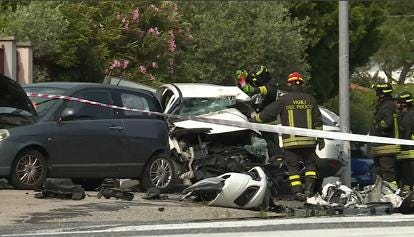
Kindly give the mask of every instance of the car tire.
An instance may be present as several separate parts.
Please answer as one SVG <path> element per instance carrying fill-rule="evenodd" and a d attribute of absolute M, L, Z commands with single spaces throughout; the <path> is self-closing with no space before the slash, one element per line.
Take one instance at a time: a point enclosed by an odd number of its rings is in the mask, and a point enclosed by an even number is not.
<path fill-rule="evenodd" d="M 175 167 L 173 161 L 169 158 L 164 155 L 157 155 L 152 158 L 147 164 L 141 177 L 141 187 L 145 190 L 149 189 L 154 187 L 160 190 L 160 192 L 167 192 L 171 190 L 175 186 L 177 178 L 175 171 Z"/>
<path fill-rule="evenodd" d="M 33 190 L 39 188 L 45 181 L 47 177 L 47 162 L 44 155 L 36 149 L 31 149 L 20 152 L 17 156 L 13 164 L 11 173 L 10 177 L 10 181 L 11 185 L 18 189 L 24 189 Z"/>
<path fill-rule="evenodd" d="M 72 183 L 76 185 L 81 185 L 82 187 L 83 188 L 88 191 L 93 191 L 97 189 L 102 185 L 103 181 L 103 179 L 97 179 L 79 178 L 72 178 Z"/>

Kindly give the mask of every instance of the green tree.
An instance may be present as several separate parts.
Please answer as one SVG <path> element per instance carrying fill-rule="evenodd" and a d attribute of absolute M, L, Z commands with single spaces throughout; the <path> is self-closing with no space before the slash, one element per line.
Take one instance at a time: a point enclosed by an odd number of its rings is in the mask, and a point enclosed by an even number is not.
<path fill-rule="evenodd" d="M 400 84 L 404 84 L 407 77 L 414 75 L 414 5 L 412 1 L 407 0 L 403 1 L 391 1 L 388 6 L 389 13 L 385 22 L 380 28 L 381 31 L 384 35 L 384 39 L 380 48 L 374 57 L 374 61 L 379 64 L 381 68 L 387 76 L 390 81 L 394 81 Z M 399 72 L 398 78 L 393 76 L 393 72 Z"/>
<path fill-rule="evenodd" d="M 323 101 L 337 94 L 339 79 L 338 48 L 338 2 L 333 1 L 327 2 L 323 2 L 317 1 L 313 2 L 301 1 L 295 1 L 290 4 L 289 8 L 292 16 L 307 21 L 307 29 L 303 36 L 309 41 L 310 46 L 307 50 L 308 56 L 308 60 L 311 66 L 311 89 L 318 98 Z M 385 12 L 383 9 L 383 3 L 373 2 L 359 2 L 353 1 L 348 5 L 350 6 L 349 19 L 349 40 L 350 42 L 349 55 L 350 70 L 352 73 L 355 68 L 366 64 L 371 56 L 378 50 L 381 40 L 381 35 L 377 28 L 383 21 Z"/>
<path fill-rule="evenodd" d="M 57 69 L 56 74 L 66 73 L 68 79 L 95 81 L 102 81 L 105 75 L 112 75 L 121 76 L 148 84 L 159 83 L 175 75 L 175 65 L 181 46 L 188 43 L 189 33 L 180 21 L 180 15 L 174 2 L 124 1 L 80 1 L 78 2 L 66 2 L 61 10 L 70 23 L 64 47 L 67 52 L 61 56 L 59 61 L 60 65 Z"/>
<path fill-rule="evenodd" d="M 0 17 L 5 26 L 0 29 L 0 35 L 10 35 L 15 36 L 18 41 L 29 41 L 32 43 L 35 66 L 35 73 L 39 70 L 39 65 L 45 65 L 54 60 L 55 60 L 56 56 L 63 53 L 62 45 L 64 40 L 64 35 L 68 27 L 68 23 L 64 18 L 59 9 L 60 6 L 50 2 L 34 2 L 30 4 L 24 2 L 18 5 L 13 5 L 15 11 L 5 10 Z"/>
<path fill-rule="evenodd" d="M 306 74 L 309 68 L 305 58 L 306 42 L 301 33 L 303 26 L 300 21 L 290 19 L 287 10 L 281 2 L 266 2 L 258 1 L 244 2 L 232 1 L 228 2 L 210 1 L 201 2 L 197 1 L 183 1 L 178 3 L 182 10 L 184 19 L 190 24 L 194 42 L 193 46 L 183 51 L 183 58 L 179 63 L 177 80 L 191 82 L 198 82 L 223 83 L 223 79 L 228 79 L 228 83 L 233 83 L 234 74 L 237 69 L 250 69 L 255 65 L 266 65 L 270 70 L 273 77 L 285 80 L 288 74 L 294 70 Z"/>
<path fill-rule="evenodd" d="M 374 90 L 369 90 L 369 92 L 364 92 L 356 90 L 352 90 L 350 94 L 350 125 L 352 133 L 361 134 L 368 134 L 372 121 L 376 102 L 376 98 Z M 326 101 L 324 106 L 338 114 L 339 114 L 338 107 L 339 109 L 339 98 L 340 97 L 336 96 Z"/>

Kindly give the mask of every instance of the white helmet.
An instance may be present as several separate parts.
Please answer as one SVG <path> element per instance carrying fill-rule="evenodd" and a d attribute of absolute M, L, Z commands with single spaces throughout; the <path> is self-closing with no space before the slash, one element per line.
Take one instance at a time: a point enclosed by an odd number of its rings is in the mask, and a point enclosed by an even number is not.
<path fill-rule="evenodd" d="M 209 186 L 210 191 L 217 190 L 218 187 L 222 187 L 220 192 L 214 192 L 218 193 L 213 200 L 209 202 L 209 205 L 238 208 L 249 209 L 260 208 L 267 209 L 268 207 L 270 195 L 270 191 L 268 187 L 268 182 L 267 177 L 261 167 L 255 167 L 248 171 L 248 174 L 234 173 L 225 173 L 213 179 L 213 178 L 202 180 L 187 188 L 185 192 L 191 191 L 190 193 L 195 194 L 196 192 L 192 193 L 192 190 L 200 191 L 200 187 L 203 187 L 203 194 L 206 194 L 207 189 L 204 187 Z M 222 182 L 220 186 L 216 185 L 218 181 Z"/>

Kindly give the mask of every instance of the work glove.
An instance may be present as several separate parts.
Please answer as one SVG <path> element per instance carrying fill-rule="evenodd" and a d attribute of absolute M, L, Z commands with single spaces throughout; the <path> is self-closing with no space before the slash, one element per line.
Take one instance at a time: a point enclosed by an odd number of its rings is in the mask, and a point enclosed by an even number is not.
<path fill-rule="evenodd" d="M 269 159 L 271 159 L 270 162 L 272 165 L 280 169 L 283 165 L 284 161 L 282 157 L 274 157 L 274 156 Z"/>
<path fill-rule="evenodd" d="M 257 122 L 256 119 L 257 113 L 256 112 L 253 112 L 249 115 L 251 116 L 247 119 L 251 122 Z"/>
<path fill-rule="evenodd" d="M 255 91 L 253 86 L 252 86 L 248 83 L 243 87 L 242 88 L 243 92 L 244 92 L 249 95 L 254 94 L 254 90 Z"/>
<path fill-rule="evenodd" d="M 321 151 L 325 146 L 325 142 L 323 138 L 318 138 L 317 141 L 318 146 L 318 150 Z"/>

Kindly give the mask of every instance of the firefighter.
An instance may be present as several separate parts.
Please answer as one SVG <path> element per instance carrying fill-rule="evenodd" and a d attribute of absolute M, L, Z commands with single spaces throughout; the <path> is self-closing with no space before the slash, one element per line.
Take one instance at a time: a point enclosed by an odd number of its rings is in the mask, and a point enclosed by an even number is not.
<path fill-rule="evenodd" d="M 278 84 L 276 80 L 271 78 L 270 73 L 265 66 L 261 65 L 262 66 L 255 66 L 253 71 L 248 75 L 246 71 L 242 71 L 243 75 L 247 75 L 245 84 L 240 87 L 247 95 L 251 96 L 255 94 L 259 94 L 263 97 L 263 101 L 260 106 L 259 111 L 263 109 L 263 108 L 271 103 L 276 100 Z"/>
<path fill-rule="evenodd" d="M 414 114 L 413 99 L 412 95 L 408 92 L 402 92 L 397 95 L 397 106 L 399 113 L 399 118 L 400 138 L 410 140 L 414 140 Z M 399 184 L 404 194 L 410 191 L 414 191 L 414 146 L 401 146 L 401 152 L 397 156 L 397 162 L 399 169 Z"/>
<path fill-rule="evenodd" d="M 301 74 L 294 72 L 288 75 L 287 83 L 288 89 L 288 93 L 278 98 L 278 100 L 265 107 L 263 111 L 256 115 L 254 121 L 259 122 L 266 122 L 275 120 L 280 114 L 281 124 L 285 126 L 313 129 L 322 129 L 322 123 L 321 114 L 315 99 L 310 95 L 302 91 L 304 80 Z M 283 134 L 282 137 L 285 152 L 284 159 L 285 157 L 289 176 L 290 184 L 296 200 L 305 201 L 307 197 L 313 196 L 314 192 L 314 188 L 317 176 L 316 164 L 316 160 L 319 159 L 315 151 L 317 143 L 320 151 L 325 146 L 324 139 L 318 139 L 311 137 L 307 137 L 290 134 Z M 306 166 L 305 177 L 305 192 L 303 192 L 302 184 L 300 174 L 300 162 L 302 160 Z"/>
<path fill-rule="evenodd" d="M 395 101 L 392 97 L 393 89 L 391 83 L 380 83 L 375 86 L 376 95 L 378 98 L 378 103 L 377 103 L 373 121 L 370 131 L 370 135 L 377 136 L 395 138 L 399 138 L 398 121 L 398 115 Z M 379 176 L 384 180 L 391 183 L 394 187 L 398 186 L 396 179 L 395 164 L 395 156 L 400 150 L 400 146 L 392 144 L 372 144 L 371 152 L 374 162 L 374 173 Z"/>
<path fill-rule="evenodd" d="M 237 70 L 236 75 L 239 80 L 239 86 L 247 95 L 252 96 L 256 94 L 260 94 L 263 99 L 261 103 L 258 107 L 256 111 L 257 112 L 261 111 L 264 107 L 270 104 L 276 100 L 277 96 L 277 89 L 278 85 L 276 80 L 271 78 L 270 74 L 268 70 L 265 66 L 261 65 L 262 66 L 255 66 L 253 71 L 249 74 L 244 70 Z M 262 132 L 262 137 L 266 140 L 269 158 L 269 163 L 270 163 L 276 166 L 281 167 L 283 163 L 283 157 L 284 151 L 280 148 L 279 143 L 279 138 L 277 133 Z"/>

